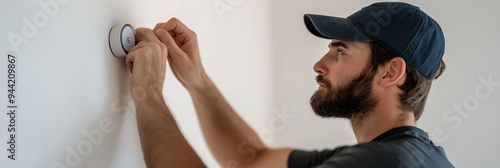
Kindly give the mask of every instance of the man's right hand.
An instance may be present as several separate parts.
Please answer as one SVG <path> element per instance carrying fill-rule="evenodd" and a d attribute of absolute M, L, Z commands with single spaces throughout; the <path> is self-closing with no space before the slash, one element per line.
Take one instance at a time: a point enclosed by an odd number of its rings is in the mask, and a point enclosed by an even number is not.
<path fill-rule="evenodd" d="M 288 157 L 292 149 L 288 148 L 276 149 L 269 149 L 260 139 L 256 132 L 242 119 L 238 115 L 226 100 L 205 72 L 202 66 L 200 58 L 198 44 L 196 34 L 177 19 L 173 18 L 165 23 L 160 23 L 153 29 L 159 38 L 166 46 L 168 50 L 167 58 L 172 71 L 175 76 L 191 95 L 205 139 L 211 151 L 219 163 L 223 167 L 286 167 Z"/>
<path fill-rule="evenodd" d="M 168 49 L 168 62 L 172 71 L 175 76 L 184 87 L 189 90 L 199 88 L 203 86 L 207 77 L 201 62 L 196 34 L 176 18 L 172 18 L 165 23 L 158 23 L 153 30 L 159 38 L 165 44 Z"/>

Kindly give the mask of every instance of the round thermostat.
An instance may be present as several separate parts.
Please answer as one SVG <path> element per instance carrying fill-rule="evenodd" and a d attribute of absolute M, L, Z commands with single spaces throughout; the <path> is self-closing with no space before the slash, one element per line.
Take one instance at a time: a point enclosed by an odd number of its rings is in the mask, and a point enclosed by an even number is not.
<path fill-rule="evenodd" d="M 115 57 L 126 57 L 127 54 L 134 45 L 135 47 L 135 36 L 134 29 L 131 25 L 127 23 L 123 23 L 123 24 L 116 25 L 111 28 L 108 38 L 110 50 Z"/>

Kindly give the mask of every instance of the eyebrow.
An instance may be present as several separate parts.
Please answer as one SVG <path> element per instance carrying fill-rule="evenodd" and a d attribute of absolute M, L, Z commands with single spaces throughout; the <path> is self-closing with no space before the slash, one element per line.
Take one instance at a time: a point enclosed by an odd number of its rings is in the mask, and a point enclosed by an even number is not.
<path fill-rule="evenodd" d="M 338 47 L 338 46 L 348 49 L 346 48 L 350 48 L 343 42 L 337 41 L 336 42 L 332 42 L 327 46 L 330 47 Z"/>

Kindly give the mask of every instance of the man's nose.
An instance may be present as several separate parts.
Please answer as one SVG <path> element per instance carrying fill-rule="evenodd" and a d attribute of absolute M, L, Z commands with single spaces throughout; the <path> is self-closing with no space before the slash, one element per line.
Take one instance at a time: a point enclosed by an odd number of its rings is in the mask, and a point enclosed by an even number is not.
<path fill-rule="evenodd" d="M 327 70 L 323 63 L 323 59 L 326 57 L 324 55 L 319 61 L 314 64 L 313 69 L 318 75 L 326 75 Z"/>

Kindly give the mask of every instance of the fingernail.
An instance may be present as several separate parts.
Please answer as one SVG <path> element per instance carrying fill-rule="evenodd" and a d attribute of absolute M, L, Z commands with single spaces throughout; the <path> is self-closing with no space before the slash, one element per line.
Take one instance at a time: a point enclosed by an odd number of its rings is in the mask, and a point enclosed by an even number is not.
<path fill-rule="evenodd" d="M 163 37 L 164 33 L 164 31 L 159 29 L 160 30 L 156 30 L 155 34 L 160 38 Z"/>

